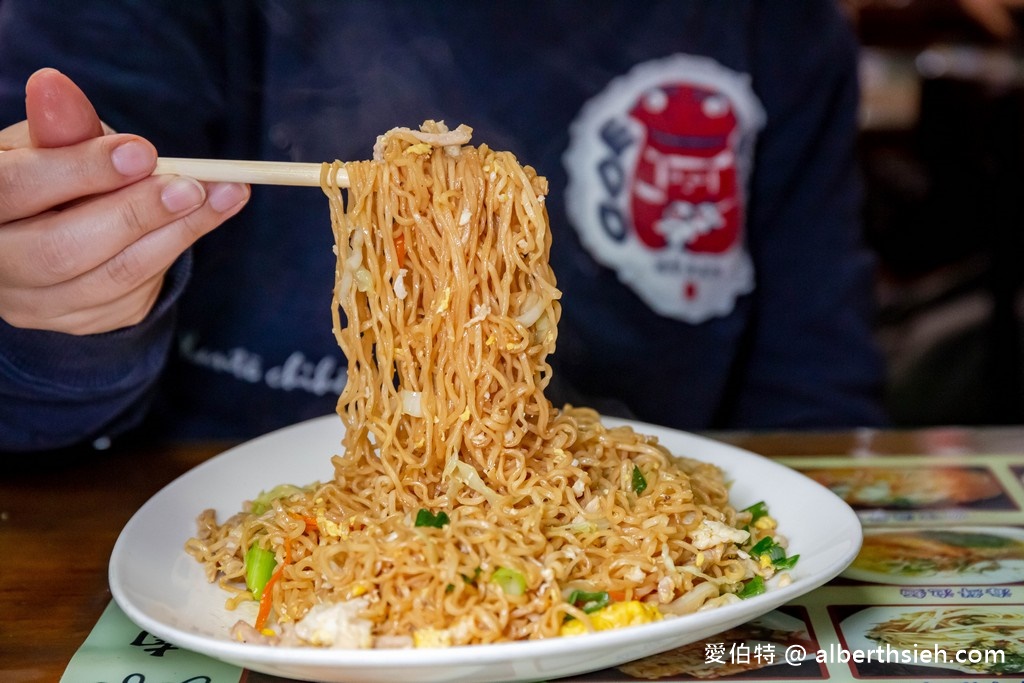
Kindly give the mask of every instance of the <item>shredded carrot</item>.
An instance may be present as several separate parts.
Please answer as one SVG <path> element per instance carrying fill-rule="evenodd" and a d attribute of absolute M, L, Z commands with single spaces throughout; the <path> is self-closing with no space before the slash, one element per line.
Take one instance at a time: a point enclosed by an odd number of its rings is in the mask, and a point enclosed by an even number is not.
<path fill-rule="evenodd" d="M 397 262 L 399 268 L 403 268 L 405 263 L 406 247 L 404 233 L 400 233 L 394 237 L 394 242 L 397 254 Z"/>
<path fill-rule="evenodd" d="M 608 591 L 609 597 L 613 602 L 625 601 L 626 597 L 626 592 L 623 590 L 615 590 L 611 591 Z"/>
<path fill-rule="evenodd" d="M 285 554 L 284 560 L 281 564 L 273 573 L 265 585 L 259 604 L 259 608 L 256 620 L 254 626 L 257 631 L 262 631 L 265 627 L 271 611 L 273 601 L 272 594 L 272 589 L 277 580 L 281 577 L 286 566 L 291 563 L 291 537 L 286 537 L 283 543 Z"/>
<path fill-rule="evenodd" d="M 292 513 L 292 517 L 305 523 L 305 533 L 315 530 L 319 527 L 318 526 L 316 518 L 311 516 Z"/>
<path fill-rule="evenodd" d="M 263 630 L 269 617 L 273 601 L 272 596 L 272 587 L 282 574 L 286 564 L 282 564 L 271 576 L 264 588 L 259 604 L 259 609 L 255 624 L 255 628 L 258 632 Z"/>

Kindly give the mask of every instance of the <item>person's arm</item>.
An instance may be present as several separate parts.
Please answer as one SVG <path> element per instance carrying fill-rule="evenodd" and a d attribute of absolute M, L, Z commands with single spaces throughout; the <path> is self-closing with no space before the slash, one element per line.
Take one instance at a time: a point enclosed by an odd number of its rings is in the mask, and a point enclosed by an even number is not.
<path fill-rule="evenodd" d="M 855 148 L 858 93 L 855 40 L 850 29 L 828 3 L 773 4 L 765 11 L 785 11 L 791 21 L 767 22 L 776 29 L 757 38 L 764 58 L 754 65 L 754 87 L 767 110 L 767 124 L 759 139 L 751 189 L 749 244 L 756 268 L 755 317 L 747 342 L 746 359 L 736 374 L 736 390 L 727 413 L 727 422 L 742 425 L 804 428 L 879 424 L 884 418 L 878 402 L 885 369 L 872 337 L 874 260 L 863 246 Z M 788 25 L 792 33 L 777 28 Z"/>
<path fill-rule="evenodd" d="M 175 264 L 165 278 L 165 287 L 156 305 L 140 324 L 109 332 L 83 336 L 40 330 L 16 328 L 0 319 L 0 452 L 48 450 L 90 442 L 120 433 L 137 424 L 147 410 L 149 393 L 164 365 L 173 329 L 173 304 L 188 279 L 189 261 L 186 255 Z"/>
<path fill-rule="evenodd" d="M 246 187 L 219 184 L 206 187 L 192 179 L 151 176 L 157 152 L 149 142 L 136 136 L 107 134 L 89 100 L 66 76 L 48 68 L 34 74 L 25 87 L 26 120 L 0 132 L 0 234 L 0 451 L 48 449 L 75 444 L 119 423 L 131 423 L 143 410 L 145 396 L 163 364 L 171 336 L 171 306 L 186 278 L 188 264 L 182 261 L 168 284 L 165 274 L 193 242 L 239 210 L 249 195 Z"/>

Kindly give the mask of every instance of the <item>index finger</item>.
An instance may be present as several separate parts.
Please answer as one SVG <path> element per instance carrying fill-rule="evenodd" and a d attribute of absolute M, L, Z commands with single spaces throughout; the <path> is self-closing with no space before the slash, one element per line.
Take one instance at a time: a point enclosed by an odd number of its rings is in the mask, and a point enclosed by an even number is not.
<path fill-rule="evenodd" d="M 56 148 L 19 148 L 0 153 L 0 224 L 36 215 L 78 199 L 112 191 L 150 175 L 155 168 L 157 156 L 156 149 L 146 140 L 135 135 L 119 134 L 89 139 L 78 144 Z"/>
<path fill-rule="evenodd" d="M 27 121 L 21 121 L 0 130 L 0 152 L 25 147 L 31 146 L 31 143 Z"/>

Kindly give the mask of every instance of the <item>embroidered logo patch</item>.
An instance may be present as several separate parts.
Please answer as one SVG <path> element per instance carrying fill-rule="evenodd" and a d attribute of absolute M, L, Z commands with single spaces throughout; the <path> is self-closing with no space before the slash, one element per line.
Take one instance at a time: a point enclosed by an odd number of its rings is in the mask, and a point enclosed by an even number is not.
<path fill-rule="evenodd" d="M 754 289 L 754 271 L 745 243 L 746 182 L 750 172 L 753 145 L 764 119 L 764 112 L 745 75 L 732 71 L 705 57 L 678 55 L 638 65 L 585 104 L 570 130 L 570 142 L 564 160 L 568 175 L 566 202 L 569 215 L 584 245 L 598 261 L 609 267 L 653 309 L 660 314 L 695 324 L 732 311 L 737 297 Z"/>

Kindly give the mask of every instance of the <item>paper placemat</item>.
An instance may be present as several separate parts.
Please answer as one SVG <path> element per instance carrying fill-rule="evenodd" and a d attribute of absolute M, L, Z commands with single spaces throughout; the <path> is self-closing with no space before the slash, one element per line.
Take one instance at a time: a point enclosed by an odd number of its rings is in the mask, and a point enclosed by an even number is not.
<path fill-rule="evenodd" d="M 111 601 L 90 634 L 69 663 L 59 683 L 240 683 L 243 679 L 243 669 L 191 651 L 181 649 L 141 629 L 127 617 L 115 602 Z"/>

